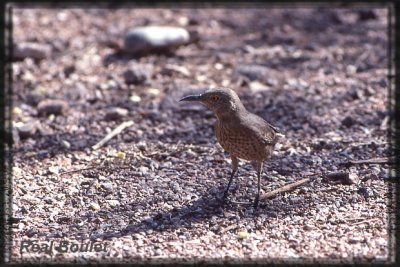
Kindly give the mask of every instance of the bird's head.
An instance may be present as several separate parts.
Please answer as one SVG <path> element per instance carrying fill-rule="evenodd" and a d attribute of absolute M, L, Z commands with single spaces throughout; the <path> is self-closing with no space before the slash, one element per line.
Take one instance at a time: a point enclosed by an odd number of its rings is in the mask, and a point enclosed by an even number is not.
<path fill-rule="evenodd" d="M 245 109 L 238 96 L 234 90 L 227 88 L 211 88 L 200 94 L 196 95 L 190 95 L 182 98 L 180 101 L 196 101 L 202 103 L 215 113 L 220 120 L 225 116 L 229 115 L 237 111 L 241 110 L 245 110 Z"/>

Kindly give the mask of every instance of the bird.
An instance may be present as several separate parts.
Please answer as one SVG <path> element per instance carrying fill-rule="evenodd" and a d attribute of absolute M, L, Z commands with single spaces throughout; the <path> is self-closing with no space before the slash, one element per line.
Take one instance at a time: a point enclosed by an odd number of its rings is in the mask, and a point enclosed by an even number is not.
<path fill-rule="evenodd" d="M 231 159 L 232 169 L 229 180 L 222 199 L 226 201 L 232 181 L 238 170 L 238 159 L 241 159 L 256 162 L 255 168 L 257 173 L 257 192 L 252 206 L 257 209 L 259 205 L 261 182 L 261 177 L 263 166 L 263 162 L 270 157 L 277 143 L 284 134 L 276 127 L 272 125 L 259 116 L 248 111 L 242 103 L 236 92 L 230 88 L 222 87 L 210 88 L 197 95 L 189 95 L 182 98 L 178 101 L 192 101 L 199 102 L 204 105 L 214 113 L 217 119 L 214 129 L 217 140 L 224 150 L 230 154 Z"/>

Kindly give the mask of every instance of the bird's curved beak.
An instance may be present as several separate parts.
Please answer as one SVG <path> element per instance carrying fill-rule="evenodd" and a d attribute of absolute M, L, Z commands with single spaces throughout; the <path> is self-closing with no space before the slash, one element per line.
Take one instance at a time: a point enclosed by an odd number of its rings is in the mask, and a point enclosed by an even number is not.
<path fill-rule="evenodd" d="M 178 101 L 181 101 L 179 102 L 184 101 L 201 101 L 201 95 L 190 95 L 188 96 L 184 97 Z"/>

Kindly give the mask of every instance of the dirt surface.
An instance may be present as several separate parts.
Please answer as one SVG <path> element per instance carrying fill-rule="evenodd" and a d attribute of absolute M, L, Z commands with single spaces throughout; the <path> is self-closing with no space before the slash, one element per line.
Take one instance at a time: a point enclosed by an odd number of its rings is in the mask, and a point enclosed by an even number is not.
<path fill-rule="evenodd" d="M 14 136 L 12 262 L 232 262 L 255 261 L 278 262 L 368 262 L 389 261 L 387 201 L 389 164 L 346 164 L 350 160 L 389 157 L 387 133 L 388 64 L 387 9 L 262 8 L 244 9 L 17 9 L 13 10 L 13 38 L 15 43 L 32 42 L 52 47 L 37 55 L 43 60 L 24 58 L 13 63 L 13 108 Z M 268 192 L 306 177 L 313 177 L 309 183 L 263 202 L 257 212 L 250 206 L 231 203 L 222 207 L 220 199 L 227 184 L 230 172 L 230 158 L 217 143 L 213 131 L 214 115 L 202 106 L 177 102 L 182 96 L 212 86 L 226 86 L 236 90 L 247 108 L 282 130 L 286 136 L 277 146 L 272 158 L 264 163 L 262 192 Z M 129 28 L 143 25 L 166 25 L 183 27 L 198 34 L 200 40 L 180 47 L 173 52 L 134 57 L 118 52 L 118 46 Z M 106 252 L 29 252 L 20 250 L 22 241 L 37 240 L 40 246 L 49 242 L 69 241 L 71 245 L 94 241 L 107 246 Z M 249 162 L 241 161 L 238 178 L 234 182 L 230 197 L 238 201 L 253 201 L 256 189 L 255 170 Z M 134 123 L 96 150 L 91 147 L 127 120 Z M 137 84 L 126 84 L 124 73 L 132 67 L 143 70 Z M 344 182 L 326 174 L 345 172 L 354 180 Z"/>

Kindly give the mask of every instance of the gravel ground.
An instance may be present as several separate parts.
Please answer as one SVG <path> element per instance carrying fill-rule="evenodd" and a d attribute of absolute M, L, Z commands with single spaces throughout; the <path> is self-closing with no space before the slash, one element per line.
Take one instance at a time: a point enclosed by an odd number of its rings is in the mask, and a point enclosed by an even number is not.
<path fill-rule="evenodd" d="M 390 261 L 388 238 L 388 164 L 349 164 L 349 160 L 364 160 L 390 156 L 387 132 L 389 112 L 387 106 L 388 88 L 387 9 L 344 9 L 303 8 L 245 9 L 17 9 L 13 11 L 13 38 L 16 45 L 28 42 L 38 45 L 37 53 L 13 62 L 13 137 L 14 143 L 12 238 L 11 262 L 252 262 L 373 262 Z M 265 163 L 262 184 L 263 193 L 313 175 L 309 183 L 262 203 L 257 212 L 251 206 L 232 204 L 221 206 L 220 198 L 230 175 L 230 158 L 217 143 L 213 131 L 214 115 L 202 106 L 178 103 L 181 96 L 211 86 L 227 86 L 236 90 L 247 108 L 281 129 L 287 137 L 278 144 L 272 158 Z M 143 25 L 168 25 L 182 27 L 197 33 L 199 39 L 170 52 L 133 57 L 120 52 L 120 43 L 129 28 Z M 41 244 L 65 241 L 75 244 L 92 241 L 107 246 L 106 251 L 94 252 L 20 251 L 21 243 L 34 240 Z M 239 201 L 252 201 L 256 187 L 256 172 L 249 162 L 241 161 L 238 179 L 234 181 L 231 197 Z M 97 150 L 91 147 L 126 120 L 134 123 Z M 350 173 L 351 180 L 334 180 L 329 173 Z M 129 71 L 137 76 L 141 77 L 134 83 L 128 82 L 125 73 Z"/>

